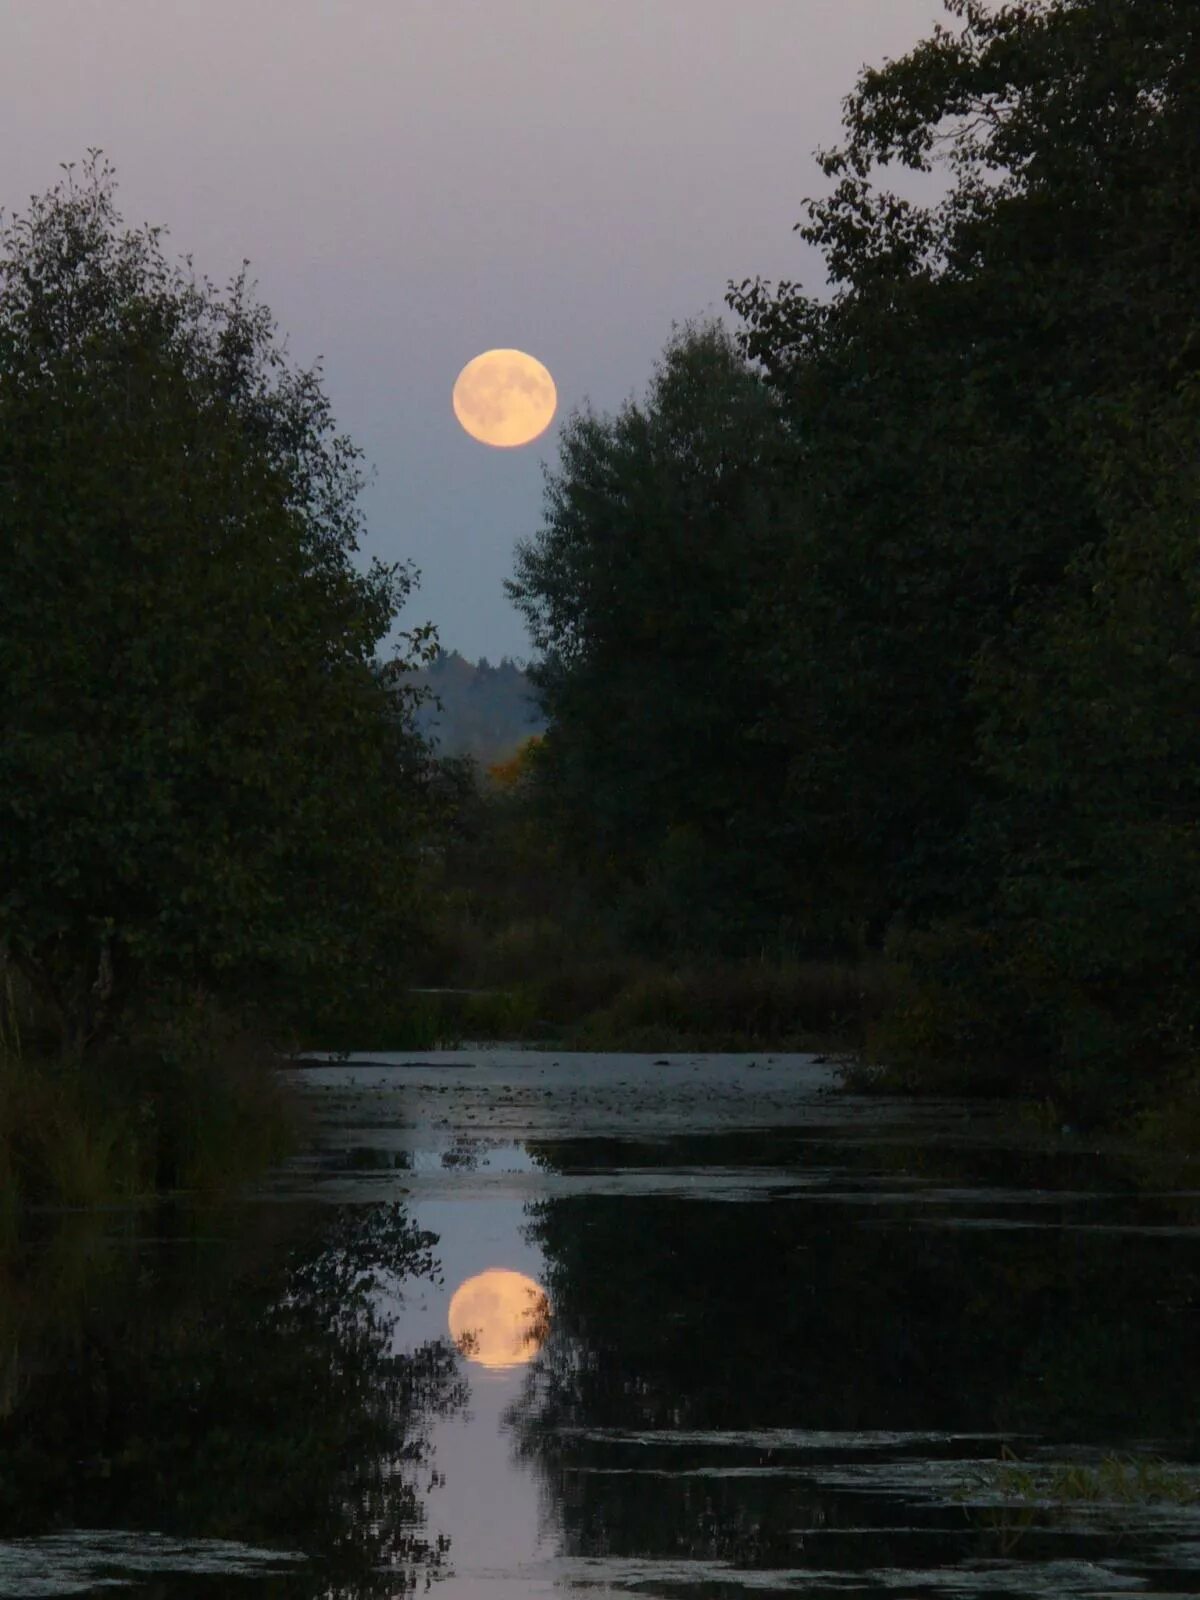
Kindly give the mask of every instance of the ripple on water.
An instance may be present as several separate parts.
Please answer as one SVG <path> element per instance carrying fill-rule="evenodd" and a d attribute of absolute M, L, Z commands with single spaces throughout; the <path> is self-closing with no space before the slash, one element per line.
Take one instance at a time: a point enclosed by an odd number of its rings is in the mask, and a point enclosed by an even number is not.
<path fill-rule="evenodd" d="M 107 1589 L 126 1588 L 145 1578 L 168 1575 L 236 1577 L 261 1576 L 287 1571 L 305 1559 L 295 1552 L 263 1549 L 239 1543 L 213 1539 L 191 1540 L 132 1530 L 69 1530 L 45 1536 L 0 1543 L 0 1596 L 32 1600 L 36 1597 L 64 1596 Z"/>

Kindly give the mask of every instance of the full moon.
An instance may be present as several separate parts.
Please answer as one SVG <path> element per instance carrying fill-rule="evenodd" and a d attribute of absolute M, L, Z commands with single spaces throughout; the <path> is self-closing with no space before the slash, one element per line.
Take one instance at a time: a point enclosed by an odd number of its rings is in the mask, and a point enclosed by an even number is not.
<path fill-rule="evenodd" d="M 453 388 L 453 411 L 464 430 L 478 441 L 495 447 L 510 448 L 530 443 L 544 432 L 553 418 L 557 403 L 556 387 L 548 369 L 535 358 L 517 349 L 492 349 L 477 356 L 461 370 Z"/>
<path fill-rule="evenodd" d="M 450 1333 L 461 1353 L 473 1362 L 493 1370 L 512 1368 L 531 1360 L 545 1339 L 549 1321 L 549 1303 L 545 1292 L 533 1279 L 510 1269 L 491 1268 L 462 1282 L 451 1299 L 448 1317 Z"/>

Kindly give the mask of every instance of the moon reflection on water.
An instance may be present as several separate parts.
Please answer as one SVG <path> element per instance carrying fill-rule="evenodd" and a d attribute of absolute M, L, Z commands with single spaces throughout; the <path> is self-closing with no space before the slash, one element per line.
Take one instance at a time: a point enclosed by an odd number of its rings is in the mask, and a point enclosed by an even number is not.
<path fill-rule="evenodd" d="M 525 1364 L 535 1356 L 547 1335 L 550 1316 L 549 1300 L 543 1288 L 531 1278 L 514 1270 L 492 1267 L 462 1282 L 450 1301 L 448 1316 L 450 1333 L 461 1353 L 469 1360 L 488 1369 L 498 1371 Z"/>

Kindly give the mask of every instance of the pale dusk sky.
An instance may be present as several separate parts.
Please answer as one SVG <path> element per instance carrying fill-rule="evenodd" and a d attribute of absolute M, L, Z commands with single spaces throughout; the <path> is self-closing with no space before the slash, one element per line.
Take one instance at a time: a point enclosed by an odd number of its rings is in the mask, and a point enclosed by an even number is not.
<path fill-rule="evenodd" d="M 821 262 L 791 232 L 805 196 L 822 188 L 812 151 L 838 142 L 840 105 L 860 66 L 902 54 L 945 15 L 934 0 L 0 0 L 0 207 L 19 211 L 94 145 L 115 164 L 126 221 L 166 224 L 172 248 L 220 283 L 246 258 L 298 361 L 321 357 L 335 414 L 377 472 L 366 496 L 367 554 L 414 560 L 423 578 L 405 621 L 435 621 L 444 645 L 472 657 L 528 654 L 523 626 L 502 593 L 515 542 L 540 524 L 543 462 L 555 462 L 558 420 L 581 403 L 609 410 L 642 388 L 674 322 L 721 310 L 727 280 L 760 275 L 822 285 Z M 450 390 L 463 363 L 493 345 L 526 349 L 547 365 L 559 387 L 559 419 L 530 447 L 498 451 L 470 440 L 453 417 Z"/>

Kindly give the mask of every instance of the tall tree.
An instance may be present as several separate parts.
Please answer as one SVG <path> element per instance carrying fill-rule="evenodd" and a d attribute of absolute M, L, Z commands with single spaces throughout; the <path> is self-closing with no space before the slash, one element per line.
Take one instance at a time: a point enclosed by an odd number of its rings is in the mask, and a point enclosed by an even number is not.
<path fill-rule="evenodd" d="M 410 938 L 420 748 L 411 731 L 409 695 L 375 656 L 414 580 L 406 566 L 357 568 L 359 451 L 335 429 L 318 371 L 296 371 L 286 363 L 268 310 L 254 301 L 244 273 L 223 293 L 165 256 L 160 229 L 127 229 L 117 212 L 112 172 L 97 154 L 0 231 L 0 947 L 59 1008 L 67 1046 L 77 1054 L 146 982 L 180 977 L 218 985 L 349 981 L 382 949 Z"/>
<path fill-rule="evenodd" d="M 635 891 L 636 919 L 645 938 L 760 943 L 791 910 L 791 889 L 781 897 L 778 852 L 786 848 L 789 823 L 781 803 L 788 755 L 776 738 L 761 612 L 793 533 L 794 508 L 778 494 L 776 482 L 789 445 L 777 404 L 718 324 L 683 328 L 665 349 L 643 404 L 629 402 L 615 417 L 576 413 L 563 430 L 559 468 L 548 477 L 543 529 L 520 546 L 509 592 L 524 615 L 540 657 L 531 673 L 550 725 L 537 767 L 557 806 L 564 836 L 613 894 Z"/>
<path fill-rule="evenodd" d="M 1104 516 L 1104 538 L 1073 563 L 1059 596 L 1022 611 L 1009 638 L 978 663 L 976 698 L 983 715 L 980 749 L 992 789 L 973 822 L 977 854 L 998 863 L 996 899 L 975 916 L 1014 1001 L 1026 1041 L 1041 1057 L 1062 1062 L 1081 1101 L 1109 1095 L 1117 1084 L 1129 1098 L 1200 1051 L 1200 935 L 1195 912 L 1200 900 L 1200 527 L 1200 387 L 1194 379 L 1144 413 L 1132 400 L 1107 422 L 1096 448 L 1097 501 Z M 1012 1027 L 1012 1017 L 1001 1015 L 991 1033 Z"/>
<path fill-rule="evenodd" d="M 762 362 L 800 438 L 810 529 L 788 597 L 804 594 L 791 629 L 782 598 L 774 626 L 791 643 L 797 685 L 794 793 L 833 871 L 879 930 L 897 913 L 920 920 L 976 899 L 982 863 L 965 843 L 971 814 L 989 784 L 977 765 L 978 706 L 971 691 L 975 655 L 1006 635 L 1015 615 L 1056 594 L 1070 566 L 1106 534 L 1090 456 L 1098 413 L 1135 387 L 1161 394 L 1196 366 L 1198 20 L 1190 0 L 1034 0 L 992 7 L 979 0 L 946 0 L 958 27 L 942 27 L 903 59 L 864 72 L 845 109 L 846 144 L 821 158 L 833 190 L 810 204 L 801 234 L 824 252 L 832 293 L 746 282 L 730 293 L 745 321 L 746 353 Z M 880 185 L 892 164 L 948 180 L 943 198 L 924 205 Z"/>

